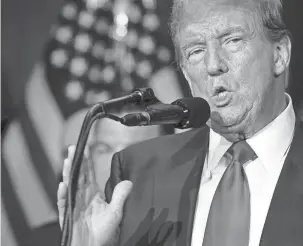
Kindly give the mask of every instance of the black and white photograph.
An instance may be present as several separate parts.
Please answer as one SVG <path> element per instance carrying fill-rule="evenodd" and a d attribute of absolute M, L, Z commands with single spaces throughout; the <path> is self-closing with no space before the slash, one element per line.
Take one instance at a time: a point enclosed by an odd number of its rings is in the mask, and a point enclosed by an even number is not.
<path fill-rule="evenodd" d="M 303 246 L 303 0 L 22 0 L 2 0 L 1 10 L 1 245 L 6 246 Z"/>

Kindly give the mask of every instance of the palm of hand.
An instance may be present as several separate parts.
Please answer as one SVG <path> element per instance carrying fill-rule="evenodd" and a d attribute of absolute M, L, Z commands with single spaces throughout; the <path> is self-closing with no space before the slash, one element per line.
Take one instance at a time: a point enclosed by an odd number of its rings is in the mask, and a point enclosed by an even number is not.
<path fill-rule="evenodd" d="M 94 246 L 107 245 L 116 238 L 117 229 L 121 220 L 121 216 L 101 197 L 101 193 L 95 179 L 95 174 L 93 165 L 90 160 L 86 158 L 82 164 L 78 181 L 78 189 L 76 195 L 73 219 L 73 241 L 72 245 L 85 245 Z"/>

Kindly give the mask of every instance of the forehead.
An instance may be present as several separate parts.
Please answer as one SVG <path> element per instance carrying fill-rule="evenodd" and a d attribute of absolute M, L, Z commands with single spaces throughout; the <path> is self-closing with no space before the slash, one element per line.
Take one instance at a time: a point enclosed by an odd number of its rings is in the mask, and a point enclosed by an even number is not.
<path fill-rule="evenodd" d="M 210 1 L 202 0 L 188 0 L 184 7 L 183 12 L 180 23 L 180 29 L 191 35 L 197 31 L 197 34 L 205 36 L 218 34 L 223 31 L 227 28 L 234 27 L 245 29 L 245 30 L 253 28 L 257 24 L 255 21 L 256 6 L 255 1 L 251 0 L 208 0 Z"/>

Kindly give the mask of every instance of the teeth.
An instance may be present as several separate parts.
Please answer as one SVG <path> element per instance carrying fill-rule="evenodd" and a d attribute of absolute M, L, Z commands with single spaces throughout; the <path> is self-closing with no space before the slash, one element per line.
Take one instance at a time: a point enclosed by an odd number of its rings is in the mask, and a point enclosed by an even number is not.
<path fill-rule="evenodd" d="M 225 91 L 221 92 L 218 93 L 218 98 L 224 98 L 227 94 L 227 92 Z"/>

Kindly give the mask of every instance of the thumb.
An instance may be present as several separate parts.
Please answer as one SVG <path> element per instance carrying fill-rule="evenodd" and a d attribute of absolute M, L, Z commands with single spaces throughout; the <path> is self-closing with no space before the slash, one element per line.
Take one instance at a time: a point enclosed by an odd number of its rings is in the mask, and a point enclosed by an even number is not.
<path fill-rule="evenodd" d="M 115 188 L 114 189 L 111 202 L 110 205 L 111 209 L 113 209 L 119 216 L 122 215 L 123 208 L 124 204 L 132 189 L 133 184 L 132 183 L 131 181 L 126 180 L 117 184 Z"/>

